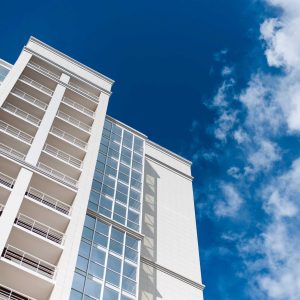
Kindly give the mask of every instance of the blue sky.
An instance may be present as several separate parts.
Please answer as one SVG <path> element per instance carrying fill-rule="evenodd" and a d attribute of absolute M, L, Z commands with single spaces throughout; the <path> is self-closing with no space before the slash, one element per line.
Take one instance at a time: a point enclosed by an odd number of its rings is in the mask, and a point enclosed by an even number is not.
<path fill-rule="evenodd" d="M 300 167 L 300 0 L 222 0 L 84 1 L 7 1 L 3 3 L 0 24 L 0 57 L 13 63 L 30 35 L 34 36 L 93 68 L 116 80 L 108 111 L 112 116 L 143 132 L 158 143 L 192 160 L 193 166 L 196 211 L 201 257 L 203 281 L 206 285 L 205 296 L 206 300 L 233 299 L 259 299 L 292 300 L 300 299 L 300 238 L 298 232 L 299 225 Z"/>

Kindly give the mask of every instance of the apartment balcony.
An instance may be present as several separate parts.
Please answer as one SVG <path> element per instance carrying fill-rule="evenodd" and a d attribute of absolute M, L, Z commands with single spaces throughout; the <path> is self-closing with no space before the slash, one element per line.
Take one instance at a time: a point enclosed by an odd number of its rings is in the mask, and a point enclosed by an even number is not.
<path fill-rule="evenodd" d="M 47 174 L 72 186 L 75 188 L 77 188 L 78 181 L 75 179 L 53 168 L 49 166 L 42 162 L 38 162 L 37 167 L 43 172 Z"/>
<path fill-rule="evenodd" d="M 68 153 L 73 156 L 81 160 L 83 160 L 84 156 L 85 156 L 87 147 L 87 143 L 71 134 L 70 133 L 58 128 L 54 126 L 50 129 L 46 142 L 46 143 L 50 144 L 57 148 L 62 149 L 63 149 Z"/>
<path fill-rule="evenodd" d="M 0 285 L 0 299 L 3 300 L 37 300 L 27 295 L 20 293 L 20 292 L 10 288 L 6 286 Z"/>
<path fill-rule="evenodd" d="M 56 266 L 26 251 L 22 248 L 9 244 L 7 244 L 2 253 L 0 261 L 0 286 L 7 286 L 21 294 L 28 295 L 29 299 L 35 299 L 44 300 L 49 299 L 52 290 L 55 282 Z M 33 285 L 35 288 L 31 289 Z"/>
<path fill-rule="evenodd" d="M 78 103 L 67 97 L 64 97 L 62 101 L 62 103 L 63 103 L 68 106 L 71 107 L 75 110 L 85 115 L 89 118 L 95 119 L 94 118 L 95 114 L 94 111 L 93 111 Z"/>
<path fill-rule="evenodd" d="M 101 91 L 96 89 L 91 86 L 87 86 L 85 83 L 84 87 L 82 83 L 71 78 L 69 82 L 69 85 L 77 91 L 92 99 L 97 102 L 99 101 L 100 92 Z"/>
<path fill-rule="evenodd" d="M 0 121 L 0 141 L 8 147 L 14 149 L 20 153 L 24 155 L 26 154 L 30 147 L 33 138 L 34 137 L 29 134 L 1 120 Z"/>
<path fill-rule="evenodd" d="M 36 81 L 25 75 L 21 75 L 20 77 L 20 81 L 21 81 L 34 88 L 49 96 L 52 96 L 54 92 L 53 90 L 42 84 Z"/>
<path fill-rule="evenodd" d="M 40 120 L 43 118 L 46 109 L 47 109 L 48 105 L 44 102 L 28 94 L 17 88 L 13 88 L 13 89 L 6 99 L 6 101 L 18 108 L 24 111 L 28 112 L 36 118 Z"/>
<path fill-rule="evenodd" d="M 0 144 L 0 151 L 16 158 L 23 160 L 25 159 L 25 154 L 14 149 L 8 146 L 1 143 Z"/>
<path fill-rule="evenodd" d="M 56 72 L 49 70 L 49 66 L 47 67 L 42 66 L 42 65 L 31 60 L 27 65 L 29 67 L 40 73 L 54 79 L 59 80 L 60 78 L 60 74 L 57 73 L 59 72 Z"/>

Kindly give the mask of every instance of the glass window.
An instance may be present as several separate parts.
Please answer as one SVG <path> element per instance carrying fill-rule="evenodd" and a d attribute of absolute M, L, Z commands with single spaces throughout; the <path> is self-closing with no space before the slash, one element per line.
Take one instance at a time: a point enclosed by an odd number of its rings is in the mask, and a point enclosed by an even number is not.
<path fill-rule="evenodd" d="M 116 272 L 120 273 L 121 271 L 121 260 L 118 258 L 110 254 L 108 257 L 108 261 L 107 264 L 108 268 Z"/>
<path fill-rule="evenodd" d="M 133 281 L 125 277 L 123 277 L 122 284 L 122 289 L 123 289 L 130 293 L 135 295 L 136 291 L 136 283 Z"/>
<path fill-rule="evenodd" d="M 101 145 L 103 145 L 107 147 L 108 147 L 109 143 L 109 139 L 103 136 L 101 140 Z"/>
<path fill-rule="evenodd" d="M 124 219 L 126 215 L 126 207 L 124 207 L 124 206 L 117 203 L 115 203 L 114 212 L 123 217 Z"/>
<path fill-rule="evenodd" d="M 121 300 L 132 300 L 132 298 L 127 297 L 129 296 L 121 295 Z"/>
<path fill-rule="evenodd" d="M 130 198 L 132 198 L 137 201 L 140 201 L 140 193 L 132 189 L 130 191 Z"/>
<path fill-rule="evenodd" d="M 97 231 L 104 234 L 104 235 L 108 236 L 109 230 L 109 225 L 106 224 L 98 220 L 97 219 L 96 227 L 96 231 Z"/>
<path fill-rule="evenodd" d="M 119 143 L 121 142 L 121 136 L 119 135 L 117 135 L 113 133 L 111 136 L 111 140 Z"/>
<path fill-rule="evenodd" d="M 114 189 L 105 185 L 103 185 L 102 189 L 102 193 L 107 195 L 111 197 L 115 196 L 114 195 Z"/>
<path fill-rule="evenodd" d="M 124 264 L 123 271 L 123 275 L 133 280 L 136 280 L 136 271 L 137 271 L 136 267 L 125 262 Z"/>
<path fill-rule="evenodd" d="M 118 222 L 124 225 L 125 225 L 125 220 L 126 222 L 125 218 L 115 213 L 113 215 L 113 219 Z"/>
<path fill-rule="evenodd" d="M 131 175 L 133 179 L 137 180 L 137 181 L 141 182 L 142 177 L 141 173 L 137 172 L 133 170 L 132 171 L 132 175 Z"/>
<path fill-rule="evenodd" d="M 122 129 L 116 125 L 114 123 L 112 126 L 112 132 L 120 136 L 122 135 Z"/>
<path fill-rule="evenodd" d="M 107 164 L 111 167 L 115 169 L 117 169 L 118 163 L 115 159 L 111 158 L 108 158 L 107 160 Z"/>
<path fill-rule="evenodd" d="M 131 198 L 129 200 L 129 207 L 134 209 L 138 211 L 140 211 L 140 204 L 139 202 L 134 200 Z"/>
<path fill-rule="evenodd" d="M 96 219 L 88 215 L 86 215 L 84 226 L 85 226 L 91 229 L 94 229 L 96 220 L 94 220 Z"/>
<path fill-rule="evenodd" d="M 99 182 L 95 180 L 93 180 L 92 185 L 92 189 L 96 191 L 100 192 L 102 184 Z"/>
<path fill-rule="evenodd" d="M 99 153 L 98 156 L 98 161 L 99 161 L 105 164 L 106 160 L 106 155 L 105 155 L 101 153 Z"/>
<path fill-rule="evenodd" d="M 121 151 L 120 150 L 120 145 L 112 141 L 110 144 L 110 148 L 117 152 Z"/>
<path fill-rule="evenodd" d="M 75 272 L 72 285 L 72 288 L 79 291 L 83 291 L 84 284 L 85 278 L 86 277 L 82 275 L 77 273 L 78 272 Z"/>
<path fill-rule="evenodd" d="M 133 169 L 134 169 L 140 172 L 142 171 L 142 164 L 139 163 L 135 161 L 133 161 L 132 165 Z"/>
<path fill-rule="evenodd" d="M 128 210 L 128 220 L 129 220 L 138 224 L 139 222 L 139 214 L 130 210 Z"/>
<path fill-rule="evenodd" d="M 119 157 L 119 152 L 116 151 L 112 149 L 109 149 L 108 154 L 109 157 L 114 157 L 112 158 L 118 159 Z"/>
<path fill-rule="evenodd" d="M 89 274 L 98 278 L 103 279 L 104 269 L 104 267 L 98 264 L 91 262 L 89 264 Z"/>
<path fill-rule="evenodd" d="M 106 169 L 105 174 L 107 175 L 111 175 L 112 177 L 116 177 L 117 173 L 117 170 L 112 168 L 108 166 L 106 166 Z"/>
<path fill-rule="evenodd" d="M 106 155 L 108 151 L 108 147 L 104 145 L 100 145 L 100 151 L 104 154 Z"/>
<path fill-rule="evenodd" d="M 110 250 L 120 255 L 122 255 L 123 251 L 123 245 L 118 242 L 117 242 L 113 240 L 111 240 L 110 243 Z"/>
<path fill-rule="evenodd" d="M 101 284 L 91 279 L 87 278 L 86 280 L 85 291 L 86 294 L 92 296 L 96 298 L 98 298 L 100 297 L 101 289 Z"/>
<path fill-rule="evenodd" d="M 81 241 L 79 250 L 79 254 L 84 257 L 88 258 L 90 253 L 91 246 L 87 243 L 83 241 Z"/>
<path fill-rule="evenodd" d="M 116 200 L 121 202 L 125 204 L 126 206 L 127 202 L 127 195 L 121 193 L 117 191 L 116 194 Z"/>
<path fill-rule="evenodd" d="M 131 236 L 127 234 L 126 239 L 126 246 L 128 246 L 136 250 L 138 250 L 138 240 L 136 238 L 132 237 Z"/>
<path fill-rule="evenodd" d="M 125 185 L 119 182 L 117 184 L 117 191 L 118 191 L 126 195 L 128 194 L 128 186 Z"/>
<path fill-rule="evenodd" d="M 128 176 L 129 176 L 130 172 L 130 168 L 123 164 L 120 164 L 119 171 Z"/>
<path fill-rule="evenodd" d="M 98 205 L 94 203 L 90 202 L 88 204 L 88 208 L 95 211 L 98 211 Z"/>
<path fill-rule="evenodd" d="M 106 120 L 105 119 L 104 128 L 110 131 L 112 127 L 112 123 L 110 121 Z"/>
<path fill-rule="evenodd" d="M 101 182 L 103 181 L 103 174 L 97 171 L 95 171 L 94 175 L 94 179 Z"/>
<path fill-rule="evenodd" d="M 106 281 L 118 287 L 120 284 L 120 274 L 119 274 L 108 269 L 107 268 L 106 275 Z"/>
<path fill-rule="evenodd" d="M 109 218 L 111 218 L 112 212 L 112 211 L 105 208 L 101 206 L 99 208 L 100 215 L 101 214 L 108 217 Z"/>
<path fill-rule="evenodd" d="M 125 258 L 126 258 L 134 262 L 137 262 L 138 258 L 138 253 L 134 250 L 130 248 L 126 247 L 125 248 Z"/>
<path fill-rule="evenodd" d="M 103 265 L 105 264 L 105 259 L 106 253 L 103 251 L 95 247 L 92 247 L 91 259 L 95 262 L 96 262 Z"/>
<path fill-rule="evenodd" d="M 126 148 L 122 148 L 122 150 L 121 154 L 126 156 L 131 157 L 131 151 Z"/>
<path fill-rule="evenodd" d="M 73 300 L 81 300 L 82 298 L 82 293 L 79 292 L 72 289 L 71 291 L 70 298 L 68 299 Z"/>
<path fill-rule="evenodd" d="M 123 155 L 121 155 L 121 162 L 126 164 L 129 165 L 131 164 L 131 158 L 127 156 Z"/>
<path fill-rule="evenodd" d="M 77 268 L 85 272 L 87 271 L 88 260 L 87 259 L 82 257 L 83 256 L 78 255 L 78 256 L 76 264 L 76 268 Z"/>
<path fill-rule="evenodd" d="M 86 227 L 85 226 L 83 230 L 83 234 L 82 236 L 88 240 L 90 240 L 90 242 L 93 238 L 93 230 L 90 229 Z"/>
<path fill-rule="evenodd" d="M 103 208 L 104 207 L 109 210 L 112 210 L 112 202 L 113 204 L 112 200 L 111 200 L 104 196 L 101 196 L 101 199 L 100 204 Z"/>
<path fill-rule="evenodd" d="M 142 164 L 143 160 L 143 157 L 135 153 L 133 155 L 133 160 L 141 164 Z"/>
<path fill-rule="evenodd" d="M 95 232 L 94 239 L 94 243 L 96 243 L 104 247 L 107 247 L 108 239 L 107 237 L 102 234 Z"/>
<path fill-rule="evenodd" d="M 98 203 L 98 201 L 100 194 L 94 191 L 91 191 L 89 200 L 94 203 Z"/>
<path fill-rule="evenodd" d="M 141 189 L 141 182 L 138 181 L 132 178 L 131 181 L 131 186 L 136 189 L 140 191 Z"/>
<path fill-rule="evenodd" d="M 109 138 L 110 136 L 110 131 L 106 130 L 108 129 L 103 128 L 103 134 L 102 132 L 103 136 L 104 136 Z"/>
<path fill-rule="evenodd" d="M 129 183 L 129 176 L 126 175 L 120 172 L 119 173 L 118 180 L 119 180 L 127 184 Z"/>
<path fill-rule="evenodd" d="M 121 243 L 123 243 L 124 237 L 124 232 L 122 232 L 114 228 L 112 228 L 111 233 L 111 238 Z"/>
<path fill-rule="evenodd" d="M 115 180 L 107 176 L 104 176 L 104 184 L 110 187 L 114 188 L 115 184 Z"/>
<path fill-rule="evenodd" d="M 103 296 L 103 300 L 118 300 L 118 294 L 119 296 L 118 292 L 111 289 L 107 287 L 105 287 Z"/>

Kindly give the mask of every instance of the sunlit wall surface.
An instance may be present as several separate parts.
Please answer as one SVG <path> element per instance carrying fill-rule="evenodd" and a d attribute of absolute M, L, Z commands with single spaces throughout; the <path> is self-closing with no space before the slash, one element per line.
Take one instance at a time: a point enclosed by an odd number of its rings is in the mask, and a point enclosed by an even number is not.
<path fill-rule="evenodd" d="M 133 235 L 134 231 L 139 232 L 141 225 L 140 215 L 142 207 L 141 203 L 144 153 L 144 141 L 127 130 L 111 122 L 106 119 L 103 131 L 89 203 L 89 210 L 91 215 L 87 214 L 78 257 L 70 299 L 89 299 L 120 300 L 137 299 L 139 261 L 140 257 L 140 240 Z M 119 224 L 118 229 L 112 224 Z"/>

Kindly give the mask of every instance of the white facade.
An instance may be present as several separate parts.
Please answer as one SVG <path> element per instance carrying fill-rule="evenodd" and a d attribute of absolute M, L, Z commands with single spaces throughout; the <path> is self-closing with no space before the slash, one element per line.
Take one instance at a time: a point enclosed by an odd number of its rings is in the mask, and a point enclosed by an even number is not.
<path fill-rule="evenodd" d="M 124 300 L 131 299 L 202 299 L 203 287 L 201 280 L 190 166 L 190 162 L 151 142 L 145 135 L 106 115 L 107 107 L 113 81 L 105 76 L 85 66 L 34 38 L 30 39 L 13 66 L 0 60 L 0 194 L 0 249 L 2 254 L 0 260 L 0 299 L 84 299 Z"/>

